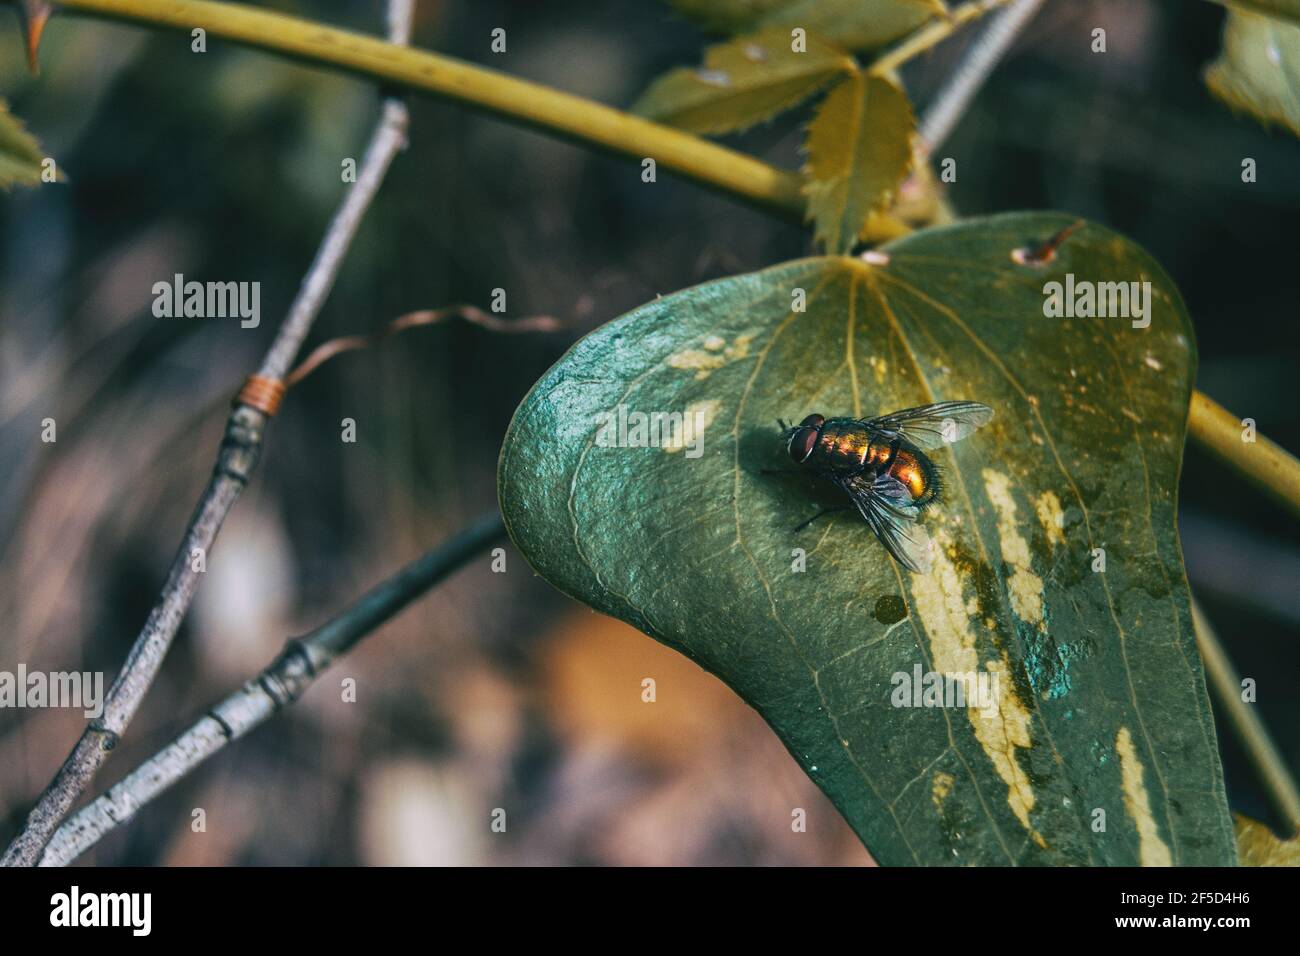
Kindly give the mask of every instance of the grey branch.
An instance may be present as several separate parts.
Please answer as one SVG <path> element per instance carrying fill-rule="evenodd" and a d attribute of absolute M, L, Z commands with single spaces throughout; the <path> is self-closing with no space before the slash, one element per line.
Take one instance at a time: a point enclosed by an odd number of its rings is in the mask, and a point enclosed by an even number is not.
<path fill-rule="evenodd" d="M 924 148 L 930 154 L 941 145 L 964 114 L 973 98 L 1021 30 L 1042 5 L 1043 0 L 1017 0 L 995 15 L 977 38 L 923 117 L 919 132 Z"/>
<path fill-rule="evenodd" d="M 130 723 L 153 682 L 197 588 L 198 573 L 194 569 L 196 548 L 208 554 L 225 518 L 246 485 L 258 461 L 268 416 L 251 406 L 236 404 L 230 415 L 212 475 L 189 522 L 159 598 L 107 694 L 102 716 L 90 723 L 56 775 L 38 799 L 20 831 L 0 859 L 0 866 L 33 866 L 54 830 L 87 788 Z M 261 376 L 280 381 L 300 349 L 336 279 L 351 242 L 394 157 L 405 146 L 408 114 L 403 101 L 387 97 L 358 175 L 333 218 L 316 257 L 258 372 Z M 390 0 L 388 33 L 393 42 L 408 42 L 413 0 Z"/>
<path fill-rule="evenodd" d="M 130 821 L 141 808 L 212 755 L 267 720 L 280 709 L 295 701 L 336 659 L 425 592 L 494 542 L 504 539 L 505 531 L 499 514 L 490 513 L 440 547 L 423 556 L 371 590 L 335 618 L 305 636 L 288 641 L 282 653 L 258 675 L 215 706 L 174 741 L 64 823 L 53 836 L 40 860 L 40 866 L 62 866 L 74 860 L 115 828 Z"/>

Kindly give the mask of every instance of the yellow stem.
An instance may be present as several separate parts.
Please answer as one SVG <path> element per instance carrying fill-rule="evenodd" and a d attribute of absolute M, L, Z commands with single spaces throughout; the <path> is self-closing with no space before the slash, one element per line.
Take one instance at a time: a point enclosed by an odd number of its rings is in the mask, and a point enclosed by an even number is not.
<path fill-rule="evenodd" d="M 522 123 L 638 159 L 653 158 L 658 166 L 797 219 L 804 211 L 800 176 L 701 138 L 574 95 L 434 53 L 398 46 L 376 38 L 242 5 L 202 0 L 60 0 L 60 8 L 120 20 L 140 22 L 185 31 L 202 28 L 210 38 L 222 38 L 316 64 L 326 64 L 397 86 L 456 100 Z"/>
<path fill-rule="evenodd" d="M 1253 442 L 1243 441 L 1244 426 L 1239 418 L 1199 391 L 1194 391 L 1191 402 L 1188 428 L 1190 437 L 1225 463 L 1248 478 L 1295 514 L 1300 517 L 1300 460 L 1262 435 L 1256 434 Z"/>

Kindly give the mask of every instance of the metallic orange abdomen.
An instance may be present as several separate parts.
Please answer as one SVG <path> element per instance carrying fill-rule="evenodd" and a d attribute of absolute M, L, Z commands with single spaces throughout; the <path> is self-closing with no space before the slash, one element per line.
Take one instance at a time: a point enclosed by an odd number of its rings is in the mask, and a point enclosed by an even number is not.
<path fill-rule="evenodd" d="M 914 500 L 919 500 L 926 496 L 930 489 L 931 479 L 930 470 L 923 465 L 912 453 L 900 449 L 894 463 L 890 469 L 890 474 L 902 483 L 910 492 Z"/>

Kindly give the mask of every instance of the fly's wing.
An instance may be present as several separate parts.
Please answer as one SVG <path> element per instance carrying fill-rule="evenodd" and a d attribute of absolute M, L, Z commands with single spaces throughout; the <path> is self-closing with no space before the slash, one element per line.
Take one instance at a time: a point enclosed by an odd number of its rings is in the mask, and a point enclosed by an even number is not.
<path fill-rule="evenodd" d="M 893 437 L 900 437 L 923 449 L 930 449 L 961 440 L 990 421 L 993 416 L 993 409 L 980 403 L 965 401 L 949 401 L 906 409 L 864 421 L 867 426 Z"/>
<path fill-rule="evenodd" d="M 919 573 L 928 573 L 931 565 L 931 542 L 928 534 L 918 522 L 920 512 L 913 502 L 910 493 L 902 483 L 890 475 L 882 474 L 873 481 L 861 476 L 854 476 L 841 481 L 842 486 L 872 530 L 894 559 L 910 570 Z"/>

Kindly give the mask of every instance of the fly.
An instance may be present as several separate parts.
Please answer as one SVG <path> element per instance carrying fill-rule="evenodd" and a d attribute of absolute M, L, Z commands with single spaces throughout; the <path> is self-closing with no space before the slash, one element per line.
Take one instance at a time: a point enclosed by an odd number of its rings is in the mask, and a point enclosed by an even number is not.
<path fill-rule="evenodd" d="M 978 402 L 949 401 L 906 409 L 870 419 L 830 418 L 811 413 L 798 425 L 784 430 L 783 437 L 790 457 L 812 473 L 840 487 L 893 558 L 913 572 L 928 573 L 930 566 L 930 537 L 918 521 L 924 511 L 939 501 L 943 489 L 938 469 L 924 451 L 961 440 L 993 419 L 993 409 Z M 796 532 L 825 514 L 850 507 L 826 509 L 796 527 Z"/>

